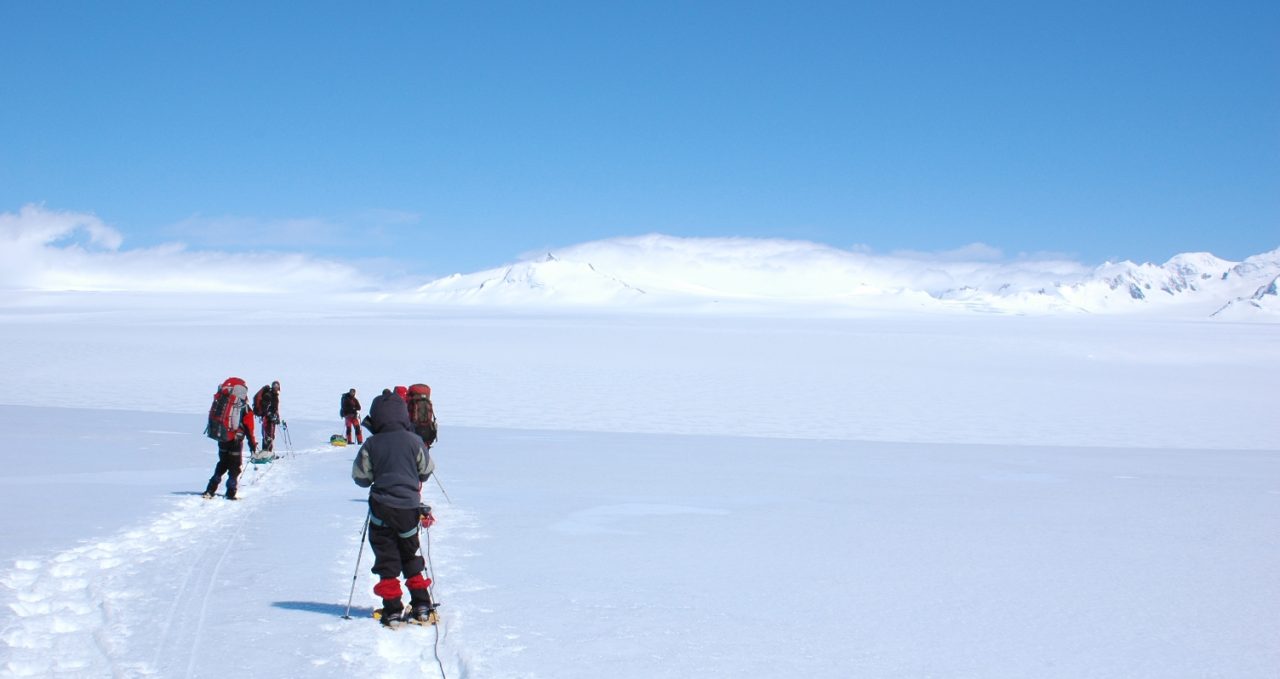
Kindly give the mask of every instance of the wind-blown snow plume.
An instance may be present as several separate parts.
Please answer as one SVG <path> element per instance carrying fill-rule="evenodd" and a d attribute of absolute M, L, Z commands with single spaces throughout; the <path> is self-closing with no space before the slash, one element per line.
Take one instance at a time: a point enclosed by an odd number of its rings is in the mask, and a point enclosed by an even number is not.
<path fill-rule="evenodd" d="M 45 291 L 238 292 L 313 292 L 340 291 L 369 286 L 369 282 L 349 265 L 315 259 L 299 254 L 235 254 L 212 251 L 191 251 L 179 243 L 141 249 L 123 249 L 123 235 L 92 214 L 50 210 L 38 205 L 26 205 L 16 213 L 0 213 L 0 289 Z M 270 275 L 256 275 L 266 270 Z"/>

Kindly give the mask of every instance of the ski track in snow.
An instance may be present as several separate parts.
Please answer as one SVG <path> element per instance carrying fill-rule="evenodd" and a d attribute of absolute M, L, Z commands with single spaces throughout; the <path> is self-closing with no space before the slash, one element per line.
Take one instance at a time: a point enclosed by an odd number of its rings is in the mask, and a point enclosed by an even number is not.
<path fill-rule="evenodd" d="M 241 528 L 258 509 L 260 498 L 283 493 L 285 473 L 272 474 L 248 464 L 241 478 L 241 495 L 254 498 L 233 503 L 218 498 L 208 501 L 195 495 L 175 501 L 175 508 L 144 526 L 62 552 L 46 560 L 21 559 L 0 581 L 18 619 L 5 628 L 3 640 L 11 652 L 5 671 L 14 677 L 103 673 L 115 677 L 150 676 L 179 676 L 171 671 L 176 658 L 184 657 L 185 676 L 191 676 L 209 596 L 224 560 L 240 536 Z M 145 660 L 139 659 L 139 643 L 131 644 L 128 638 L 134 621 L 158 610 L 166 611 L 159 625 L 144 625 L 156 629 L 156 650 Z M 173 591 L 142 592 L 139 585 L 156 583 L 145 572 L 184 573 L 171 579 Z"/>
<path fill-rule="evenodd" d="M 195 494 L 173 500 L 173 508 L 145 525 L 127 529 L 111 537 L 90 541 L 49 557 L 17 559 L 0 578 L 0 598 L 11 614 L 0 632 L 6 654 L 0 677 L 199 677 L 225 674 L 217 659 L 230 649 L 202 646 L 214 601 L 232 577 L 226 564 L 246 540 L 245 527 L 270 512 L 301 484 L 302 468 L 313 463 L 306 452 L 263 468 L 247 463 L 241 477 L 240 501 L 205 500 Z M 330 655 L 309 655 L 307 676 L 440 676 L 435 648 L 450 679 L 476 676 L 465 653 L 452 650 L 450 629 L 462 627 L 462 612 L 443 605 L 437 629 L 410 627 L 389 631 L 356 621 L 370 616 L 370 552 L 356 531 L 341 542 L 343 553 L 331 555 L 329 574 L 334 601 L 345 604 L 352 582 L 352 558 L 360 547 L 361 557 L 351 621 L 332 616 L 316 626 Z M 437 508 L 441 521 L 432 529 L 431 558 L 435 578 L 457 579 L 463 590 L 484 589 L 485 585 L 468 581 L 454 560 L 455 550 L 443 545 L 453 530 L 475 532 L 474 518 L 461 509 Z M 280 655 L 297 654 L 296 649 L 280 649 Z"/>

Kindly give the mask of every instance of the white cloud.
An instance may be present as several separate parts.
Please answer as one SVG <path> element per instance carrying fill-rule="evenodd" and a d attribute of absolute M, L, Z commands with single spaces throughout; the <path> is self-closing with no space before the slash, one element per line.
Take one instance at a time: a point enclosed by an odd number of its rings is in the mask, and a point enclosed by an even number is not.
<path fill-rule="evenodd" d="M 106 225 L 94 215 L 61 211 L 51 211 L 37 205 L 30 204 L 22 207 L 18 213 L 0 213 L 0 243 L 6 244 L 6 249 L 28 247 L 34 244 L 54 243 L 73 238 L 81 231 L 88 236 L 90 244 L 113 250 L 119 248 L 123 239 L 119 232 Z"/>
<path fill-rule="evenodd" d="M 261 250 L 280 249 L 298 251 L 320 246 L 327 247 L 341 245 L 350 235 L 344 227 L 318 218 L 298 218 L 268 219 L 232 216 L 207 217 L 196 215 L 172 224 L 163 230 L 166 236 L 182 242 L 206 248 L 223 249 L 233 244 L 239 247 L 247 247 Z"/>
<path fill-rule="evenodd" d="M 927 261 L 954 262 L 991 262 L 1003 259 L 1003 253 L 1000 249 L 981 243 L 973 243 L 952 250 L 930 251 L 922 251 L 904 250 L 891 252 L 890 256 L 900 258 Z"/>
<path fill-rule="evenodd" d="M 357 215 L 360 221 L 391 226 L 412 226 L 421 224 L 423 216 L 419 213 L 400 210 L 376 208 L 363 211 Z"/>
<path fill-rule="evenodd" d="M 0 289 L 57 291 L 64 290 L 174 292 L 333 292 L 369 288 L 372 282 L 346 264 L 316 259 L 297 254 L 238 254 L 215 250 L 189 250 L 179 243 L 139 249 L 122 248 L 124 237 L 93 214 L 50 210 L 38 205 L 25 205 L 16 213 L 0 213 Z"/>
<path fill-rule="evenodd" d="M 1060 260 L 1002 260 L 999 249 L 976 243 L 955 250 L 931 252 L 910 251 L 878 256 L 859 246 L 848 250 L 806 241 L 740 238 L 680 238 L 654 234 L 644 236 L 596 241 L 554 251 L 558 258 L 590 262 L 631 284 L 647 289 L 666 289 L 675 281 L 683 288 L 767 297 L 821 296 L 859 294 L 874 290 L 917 290 L 933 294 L 965 286 L 978 288 L 1015 283 L 1021 287 L 1050 286 L 1059 281 L 1084 277 L 1090 270 L 1079 263 Z"/>
<path fill-rule="evenodd" d="M 377 243 L 389 247 L 398 231 L 412 228 L 422 222 L 421 214 L 385 209 L 371 209 L 359 212 L 339 221 L 318 217 L 286 218 L 264 218 L 227 215 L 219 216 L 194 215 L 170 225 L 162 231 L 173 240 L 204 248 L 223 249 L 229 244 L 261 250 L 305 252 L 318 250 L 340 250 L 358 240 L 366 244 Z"/>

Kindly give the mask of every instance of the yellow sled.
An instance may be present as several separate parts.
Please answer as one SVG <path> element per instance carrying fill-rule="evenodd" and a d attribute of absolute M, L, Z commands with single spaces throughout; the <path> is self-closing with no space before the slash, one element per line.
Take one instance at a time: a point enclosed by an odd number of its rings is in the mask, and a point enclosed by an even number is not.
<path fill-rule="evenodd" d="M 346 438 L 342 435 L 335 434 L 331 436 L 330 441 L 331 445 L 343 447 L 348 445 Z"/>

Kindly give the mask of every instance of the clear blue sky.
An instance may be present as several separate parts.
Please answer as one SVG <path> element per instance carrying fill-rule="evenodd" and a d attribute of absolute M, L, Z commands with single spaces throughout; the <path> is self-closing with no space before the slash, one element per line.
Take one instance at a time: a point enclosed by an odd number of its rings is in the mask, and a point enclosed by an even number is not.
<path fill-rule="evenodd" d="M 1177 252 L 1206 249 L 1231 260 L 1280 247 L 1280 2 L 883 2 L 421 2 L 368 3 L 6 2 L 0 5 L 0 213 L 34 201 L 53 209 L 93 212 L 126 234 L 126 248 L 179 240 L 201 247 L 303 251 L 329 257 L 392 257 L 413 272 L 434 275 L 496 266 L 528 250 L 646 232 L 800 238 L 879 251 L 948 249 L 977 241 L 1006 252 L 1063 252 L 1090 263 L 1109 258 L 1160 261 Z"/>

